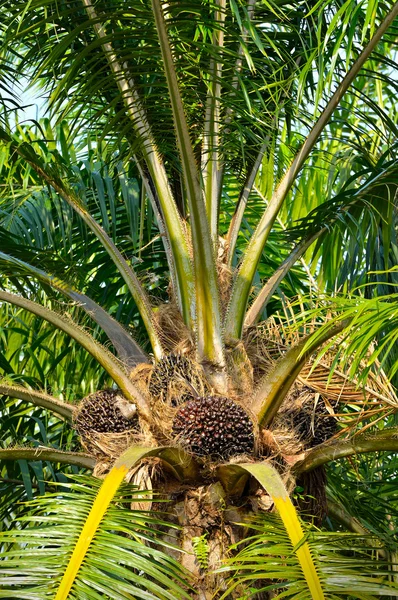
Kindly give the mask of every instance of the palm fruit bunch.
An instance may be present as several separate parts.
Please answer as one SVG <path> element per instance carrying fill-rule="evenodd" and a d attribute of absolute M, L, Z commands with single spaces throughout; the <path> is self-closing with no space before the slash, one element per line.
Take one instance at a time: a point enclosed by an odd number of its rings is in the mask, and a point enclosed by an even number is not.
<path fill-rule="evenodd" d="M 172 398 L 171 404 L 176 406 L 192 398 L 193 394 L 189 389 L 191 385 L 196 391 L 200 385 L 199 379 L 191 361 L 183 355 L 172 353 L 160 359 L 153 369 L 149 383 L 149 392 L 153 398 L 166 400 L 168 394 L 169 388 L 172 382 L 176 384 L 177 388 L 184 389 L 180 396 Z M 184 387 L 184 381 L 188 384 Z"/>
<path fill-rule="evenodd" d="M 329 440 L 338 430 L 336 418 L 330 414 L 326 406 L 325 400 L 320 396 L 316 403 L 308 402 L 304 403 L 301 408 L 295 411 L 292 415 L 293 425 L 300 438 L 305 443 L 306 447 L 310 448 Z"/>
<path fill-rule="evenodd" d="M 138 420 L 136 415 L 131 414 L 130 419 L 125 416 L 127 414 L 125 408 L 129 403 L 122 395 L 120 390 L 107 389 L 92 394 L 83 399 L 77 412 L 75 419 L 75 426 L 80 435 L 85 436 L 91 432 L 102 433 L 122 433 L 133 428 L 137 427 Z"/>
<path fill-rule="evenodd" d="M 207 456 L 220 459 L 226 459 L 231 456 L 241 454 L 251 454 L 254 450 L 254 435 L 252 422 L 245 410 L 240 406 L 228 398 L 215 396 L 208 396 L 186 402 L 176 413 L 173 423 L 172 432 L 176 440 L 197 456 Z"/>

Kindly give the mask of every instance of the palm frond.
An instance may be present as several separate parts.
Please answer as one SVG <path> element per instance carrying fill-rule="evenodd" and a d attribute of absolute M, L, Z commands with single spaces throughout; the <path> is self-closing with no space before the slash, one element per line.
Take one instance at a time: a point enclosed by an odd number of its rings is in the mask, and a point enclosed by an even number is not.
<path fill-rule="evenodd" d="M 398 451 L 398 441 L 397 437 L 398 429 L 395 427 L 386 427 L 381 431 L 370 434 L 362 433 L 350 440 L 337 440 L 319 445 L 305 453 L 303 460 L 298 462 L 294 469 L 298 472 L 311 471 L 317 467 L 334 460 L 345 457 L 364 453 L 390 451 L 394 453 Z"/>
<path fill-rule="evenodd" d="M 252 475 L 269 494 L 273 501 L 282 521 L 289 539 L 293 546 L 309 592 L 312 597 L 324 600 L 324 593 L 314 562 L 312 554 L 305 537 L 296 511 L 289 496 L 285 486 L 278 472 L 267 462 L 254 464 L 244 463 L 220 466 L 219 472 L 226 488 L 235 493 L 242 490 L 245 480 L 244 475 Z"/>
<path fill-rule="evenodd" d="M 0 364 L 2 372 L 11 385 L 27 385 L 34 389 L 44 390 L 48 394 L 74 403 L 78 397 L 82 397 L 96 389 L 93 384 L 105 387 L 110 385 L 112 381 L 104 370 L 98 367 L 98 362 L 67 335 L 31 313 L 22 310 L 4 302 L 0 315 L 1 319 L 2 334 L 0 340 Z M 42 296 L 40 300 L 45 303 L 49 300 Z M 66 306 L 57 306 L 62 310 Z"/>
<path fill-rule="evenodd" d="M 153 323 L 153 317 L 149 301 L 145 292 L 135 273 L 105 231 L 89 213 L 81 200 L 72 187 L 68 186 L 58 169 L 60 165 L 56 161 L 50 166 L 44 162 L 32 146 L 27 143 L 19 144 L 15 142 L 4 132 L 0 132 L 0 136 L 3 142 L 10 145 L 11 155 L 19 156 L 36 171 L 39 178 L 55 190 L 83 220 L 98 239 L 111 258 L 127 285 L 139 309 L 145 324 L 156 356 L 160 358 L 162 351 L 160 341 Z"/>
<path fill-rule="evenodd" d="M 345 512 L 365 530 L 378 538 L 382 549 L 390 554 L 397 553 L 398 547 L 397 531 L 398 515 L 398 500 L 395 482 L 395 476 L 398 454 L 382 451 L 374 453 L 359 454 L 330 464 L 328 471 L 327 498 L 337 504 L 338 508 L 342 506 Z M 330 528 L 336 529 L 336 519 L 334 514 L 331 510 L 329 524 Z M 394 425 L 394 417 L 390 418 L 390 425 Z"/>
<path fill-rule="evenodd" d="M 88 559 L 82 564 L 68 598 L 111 598 L 115 600 L 130 598 L 132 593 L 135 598 L 171 600 L 175 598 L 189 598 L 189 578 L 177 562 L 166 553 L 159 530 L 165 524 L 163 516 L 126 508 L 138 495 L 143 502 L 143 492 L 125 484 L 119 490 L 106 510 L 88 550 Z M 0 580 L 1 584 L 0 597 L 40 599 L 49 594 L 56 594 L 69 563 L 74 545 L 98 493 L 100 482 L 96 479 L 81 476 L 71 483 L 63 484 L 63 491 L 59 490 L 31 501 L 28 505 L 29 512 L 20 518 L 21 528 L 13 528 L 3 534 L 2 541 Z M 72 504 L 74 508 L 72 515 L 69 508 Z"/>
<path fill-rule="evenodd" d="M 244 599 L 255 598 L 263 592 L 272 591 L 275 598 L 293 598 L 297 599 L 309 597 L 307 585 L 299 565 L 294 548 L 278 515 L 266 514 L 256 519 L 250 526 L 255 532 L 249 540 L 247 546 L 230 559 L 223 570 L 232 573 L 228 591 L 223 595 L 225 599 L 232 590 L 238 590 Z M 347 597 L 370 600 L 385 596 L 396 597 L 398 593 L 397 584 L 389 581 L 389 576 L 392 572 L 392 565 L 385 561 L 372 560 L 369 545 L 372 541 L 372 537 L 366 538 L 360 535 L 320 532 L 303 523 L 306 541 L 309 545 L 315 560 L 316 568 L 326 597 L 336 600 Z"/>
<path fill-rule="evenodd" d="M 273 224 L 284 201 L 298 174 L 302 168 L 310 152 L 324 129 L 342 97 L 354 80 L 385 32 L 393 22 L 398 13 L 398 8 L 396 4 L 383 20 L 377 31 L 341 82 L 323 110 L 321 115 L 314 125 L 299 151 L 296 154 L 292 163 L 282 178 L 274 192 L 270 201 L 247 248 L 233 287 L 230 304 L 225 326 L 226 336 L 232 339 L 239 339 L 243 325 L 243 319 L 242 306 L 247 304 L 252 283 L 259 260 Z"/>
<path fill-rule="evenodd" d="M 93 300 L 127 326 L 138 326 L 141 330 L 141 319 L 136 306 L 112 262 L 108 259 L 101 243 L 93 236 L 80 218 L 75 215 L 73 209 L 34 175 L 32 169 L 21 162 L 7 162 L 7 151 L 1 173 L 4 178 L 4 186 L 1 201 L 1 224 L 0 231 L 2 251 L 37 268 L 37 266 L 64 281 Z M 84 202 L 90 213 L 117 245 L 123 255 L 133 263 L 146 292 L 153 295 L 156 284 L 162 284 L 168 277 L 166 261 L 150 205 L 146 206 L 140 218 L 139 196 L 140 188 L 136 170 L 131 166 L 127 169 L 99 146 L 86 160 L 70 163 L 76 149 L 66 142 L 68 130 L 65 124 L 60 124 L 55 132 L 47 132 L 51 139 L 57 139 L 57 146 L 62 153 L 57 159 L 65 164 L 70 182 Z M 44 148 L 40 137 L 33 130 L 20 129 L 18 133 L 19 142 L 34 140 L 36 149 L 43 150 L 43 160 L 53 162 L 48 148 Z M 144 229 L 142 239 L 138 240 L 137 223 L 144 218 L 147 225 Z M 122 333 L 122 337 L 131 346 L 126 335 Z M 79 266 L 75 263 L 78 255 Z M 44 289 L 49 293 L 48 286 Z"/>
<path fill-rule="evenodd" d="M 216 269 L 213 250 L 213 242 L 218 228 L 217 223 L 213 223 L 212 231 L 207 219 L 206 208 L 202 195 L 199 173 L 190 136 L 170 45 L 165 17 L 161 3 L 157 0 L 153 0 L 152 7 L 160 44 L 164 69 L 173 113 L 173 119 L 181 161 L 187 198 L 190 214 L 196 294 L 196 323 L 197 349 L 200 360 L 213 362 L 220 369 L 224 367 L 225 361 L 221 329 L 221 320 Z"/>
<path fill-rule="evenodd" d="M 148 414 L 148 406 L 146 400 L 136 386 L 129 379 L 124 369 L 110 352 L 106 348 L 101 346 L 88 332 L 84 331 L 71 321 L 59 314 L 32 301 L 16 295 L 0 291 L 0 301 L 8 302 L 29 311 L 52 324 L 66 333 L 73 338 L 95 358 L 105 369 L 118 384 L 123 391 L 126 397 L 138 404 L 143 415 Z"/>
<path fill-rule="evenodd" d="M 19 386 L 11 385 L 0 378 L 0 394 L 5 395 L 25 401 L 30 402 L 36 405 L 50 410 L 60 415 L 69 420 L 71 420 L 73 410 L 72 406 L 67 403 L 61 401 L 46 394 L 32 390 Z"/>
<path fill-rule="evenodd" d="M 325 343 L 329 339 L 337 335 L 347 326 L 347 322 L 343 321 L 333 328 L 329 328 L 325 331 L 323 336 L 311 334 L 292 347 L 277 361 L 275 365 L 259 384 L 253 396 L 252 409 L 257 416 L 259 423 L 267 424 L 270 423 L 278 411 L 290 388 L 300 372 L 308 358 L 320 345 Z"/>
<path fill-rule="evenodd" d="M 81 468 L 90 469 L 94 468 L 94 459 L 89 455 L 81 453 L 72 453 L 39 446 L 40 447 L 28 448 L 12 448 L 0 449 L 0 461 L 14 461 L 12 460 L 27 461 L 43 460 L 73 465 L 75 465 Z"/>
<path fill-rule="evenodd" d="M 4 262 L 7 267 L 12 266 L 12 275 L 14 277 L 19 275 L 18 271 L 29 276 L 32 276 L 49 285 L 81 306 L 87 313 L 104 331 L 114 346 L 121 360 L 130 367 L 147 361 L 147 358 L 141 349 L 119 323 L 107 314 L 105 310 L 90 298 L 86 295 L 80 292 L 66 282 L 49 274 L 42 270 L 3 252 L 0 252 L 0 262 Z"/>
<path fill-rule="evenodd" d="M 303 320 L 312 319 L 334 310 L 334 316 L 318 328 L 314 337 L 325 335 L 326 331 L 338 323 L 349 322 L 349 327 L 345 330 L 342 342 L 336 350 L 335 359 L 331 367 L 331 376 L 336 366 L 337 362 L 345 368 L 351 377 L 357 374 L 359 382 L 365 383 L 370 372 L 375 366 L 379 369 L 383 367 L 393 350 L 398 335 L 396 302 L 397 294 L 390 294 L 386 296 L 367 298 L 360 295 L 353 294 L 344 296 L 324 297 L 317 308 L 310 309 L 303 314 Z M 390 378 L 398 371 L 398 363 L 394 355 L 393 361 L 387 372 Z M 319 361 L 324 353 L 328 351 L 330 345 L 328 342 L 316 359 Z"/>

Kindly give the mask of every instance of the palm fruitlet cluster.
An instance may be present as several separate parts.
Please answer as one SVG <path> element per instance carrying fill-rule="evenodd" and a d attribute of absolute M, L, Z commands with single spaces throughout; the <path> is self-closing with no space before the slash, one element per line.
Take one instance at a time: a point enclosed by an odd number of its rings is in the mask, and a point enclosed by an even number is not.
<path fill-rule="evenodd" d="M 126 402 L 119 390 L 107 389 L 95 393 L 88 396 L 82 401 L 75 418 L 75 426 L 79 433 L 83 437 L 93 431 L 100 433 L 123 433 L 137 426 L 137 419 L 128 418 L 121 412 L 120 404 Z"/>
<path fill-rule="evenodd" d="M 252 454 L 254 450 L 254 441 L 253 424 L 244 409 L 231 400 L 224 397 L 210 396 L 189 401 L 179 409 L 173 423 L 173 431 L 176 441 L 185 446 L 193 453 L 199 456 L 207 456 L 225 459 L 231 456 L 241 454 Z"/>

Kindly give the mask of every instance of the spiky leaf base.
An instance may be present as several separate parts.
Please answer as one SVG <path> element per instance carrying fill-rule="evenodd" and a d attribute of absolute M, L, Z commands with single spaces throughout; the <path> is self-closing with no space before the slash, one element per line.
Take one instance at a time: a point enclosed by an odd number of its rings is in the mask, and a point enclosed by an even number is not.
<path fill-rule="evenodd" d="M 243 408 L 231 400 L 224 397 L 211 396 L 189 401 L 176 413 L 172 429 L 175 439 L 186 447 L 193 453 L 199 456 L 207 456 L 220 459 L 226 459 L 231 456 L 241 454 L 251 454 L 254 450 L 254 440 L 253 425 L 249 417 Z"/>
<path fill-rule="evenodd" d="M 84 437 L 91 432 L 102 433 L 122 433 L 137 427 L 137 416 L 130 419 L 124 417 L 118 405 L 128 402 L 123 397 L 119 390 L 108 389 L 96 392 L 87 397 L 82 400 L 75 419 L 75 426 L 79 433 Z"/>

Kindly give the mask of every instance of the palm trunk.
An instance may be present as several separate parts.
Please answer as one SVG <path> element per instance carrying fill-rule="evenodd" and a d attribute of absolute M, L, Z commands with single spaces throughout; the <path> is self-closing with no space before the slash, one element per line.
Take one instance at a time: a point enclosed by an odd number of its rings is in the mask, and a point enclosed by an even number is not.
<path fill-rule="evenodd" d="M 165 532 L 164 540 L 182 549 L 185 553 L 179 553 L 173 550 L 168 551 L 174 558 L 178 558 L 183 566 L 191 573 L 195 590 L 192 597 L 203 600 L 214 600 L 222 595 L 226 589 L 227 573 L 215 573 L 216 570 L 224 564 L 228 549 L 231 545 L 243 540 L 247 532 L 246 528 L 236 524 L 248 521 L 253 514 L 248 508 L 235 506 L 229 503 L 225 490 L 220 482 L 193 488 L 169 491 L 168 498 L 174 498 L 171 505 L 167 504 L 167 511 L 171 522 L 181 528 L 176 537 L 175 529 L 171 529 Z M 229 596 L 230 599 L 242 597 L 242 589 Z M 159 505 L 159 510 L 164 510 L 164 505 Z"/>

